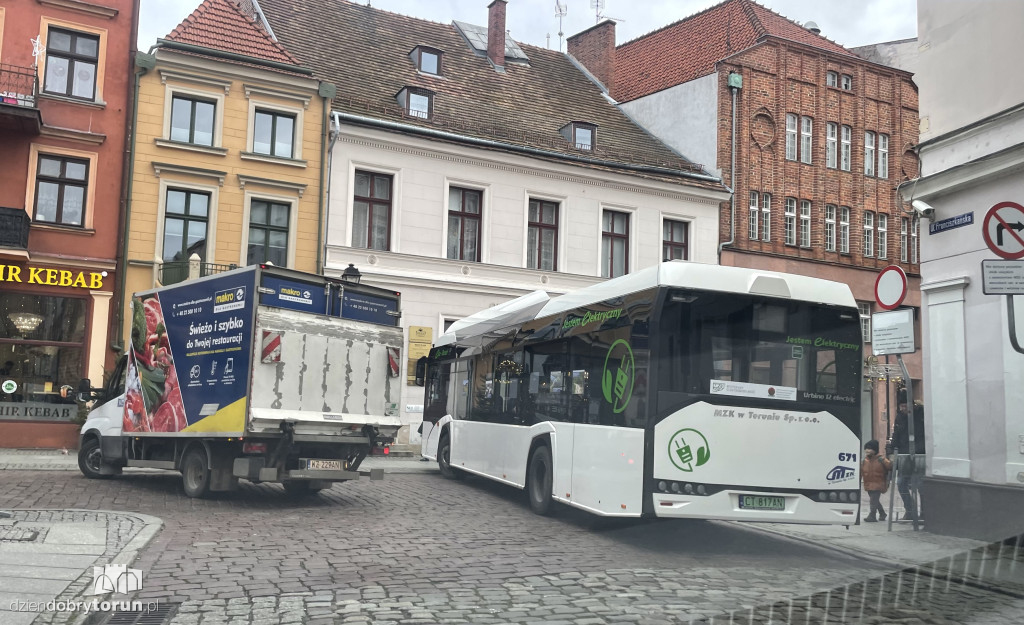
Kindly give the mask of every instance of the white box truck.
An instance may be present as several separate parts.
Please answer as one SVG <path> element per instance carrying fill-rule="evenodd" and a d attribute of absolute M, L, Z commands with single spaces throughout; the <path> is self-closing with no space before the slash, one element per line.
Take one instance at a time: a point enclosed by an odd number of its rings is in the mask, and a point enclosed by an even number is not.
<path fill-rule="evenodd" d="M 80 434 L 79 467 L 89 479 L 118 475 L 123 467 L 147 467 L 181 471 L 186 494 L 192 498 L 235 488 L 240 477 L 253 482 L 280 482 L 290 494 L 312 493 L 336 483 L 364 476 L 381 480 L 382 470 L 359 471 L 360 464 L 373 448 L 392 444 L 401 424 L 397 404 L 400 393 L 399 365 L 402 335 L 399 292 L 263 265 L 254 265 L 133 295 L 131 343 L 104 388 L 94 389 L 86 378 L 77 390 L 80 400 L 94 402 Z"/>

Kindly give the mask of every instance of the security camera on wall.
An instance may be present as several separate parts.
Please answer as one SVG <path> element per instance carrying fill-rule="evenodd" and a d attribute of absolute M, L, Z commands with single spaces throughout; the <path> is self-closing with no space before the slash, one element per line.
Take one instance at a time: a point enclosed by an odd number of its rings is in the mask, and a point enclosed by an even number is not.
<path fill-rule="evenodd" d="M 919 216 L 923 218 L 932 219 L 935 214 L 935 209 L 930 205 L 920 200 L 914 200 L 912 203 L 913 211 Z"/>

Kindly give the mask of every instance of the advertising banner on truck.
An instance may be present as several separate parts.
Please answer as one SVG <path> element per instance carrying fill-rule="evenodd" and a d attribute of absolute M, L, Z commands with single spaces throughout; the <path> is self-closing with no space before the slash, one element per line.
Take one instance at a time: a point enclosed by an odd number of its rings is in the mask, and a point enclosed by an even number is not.
<path fill-rule="evenodd" d="M 255 270 L 248 270 L 188 283 L 133 298 L 131 349 L 126 384 L 124 432 L 196 432 L 235 435 L 244 432 L 255 301 Z"/>
<path fill-rule="evenodd" d="M 260 304 L 324 315 L 327 314 L 327 290 L 324 284 L 316 284 L 269 275 L 263 275 L 260 292 Z"/>

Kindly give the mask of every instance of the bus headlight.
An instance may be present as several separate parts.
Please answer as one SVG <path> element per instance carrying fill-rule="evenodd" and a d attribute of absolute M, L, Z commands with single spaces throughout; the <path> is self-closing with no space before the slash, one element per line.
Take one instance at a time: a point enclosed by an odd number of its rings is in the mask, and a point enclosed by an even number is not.
<path fill-rule="evenodd" d="M 657 485 L 658 486 L 658 490 L 662 492 L 667 492 L 667 485 L 665 481 L 659 481 Z"/>
<path fill-rule="evenodd" d="M 680 486 L 678 482 L 673 482 L 670 487 L 672 492 L 675 493 L 679 493 L 680 491 Z"/>
<path fill-rule="evenodd" d="M 830 502 L 836 502 L 838 499 L 837 493 L 835 492 L 830 492 L 828 496 Z"/>
<path fill-rule="evenodd" d="M 707 494 L 706 487 L 702 484 L 697 486 L 697 494 L 702 496 Z"/>
<path fill-rule="evenodd" d="M 688 483 L 686 483 L 683 488 L 684 492 L 689 495 L 692 495 L 694 491 L 693 485 Z"/>
<path fill-rule="evenodd" d="M 819 500 L 823 502 L 827 501 L 829 495 L 825 492 L 819 492 L 818 495 Z"/>
<path fill-rule="evenodd" d="M 844 503 L 848 501 L 848 496 L 846 492 L 840 492 L 839 495 L 839 501 Z"/>
<path fill-rule="evenodd" d="M 859 493 L 856 491 L 852 491 L 849 493 L 850 501 L 853 502 L 857 502 L 859 499 Z"/>

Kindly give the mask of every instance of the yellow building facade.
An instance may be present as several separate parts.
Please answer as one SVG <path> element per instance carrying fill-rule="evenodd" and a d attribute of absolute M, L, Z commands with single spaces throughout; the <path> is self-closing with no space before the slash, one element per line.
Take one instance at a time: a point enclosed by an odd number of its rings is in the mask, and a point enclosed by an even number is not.
<path fill-rule="evenodd" d="M 137 98 L 126 244 L 125 312 L 132 293 L 255 263 L 267 262 L 307 272 L 321 272 L 324 163 L 332 86 L 320 83 L 299 66 L 220 50 L 209 50 L 188 42 L 161 40 L 151 55 L 138 56 Z M 127 340 L 130 324 L 122 323 L 122 333 Z"/>

